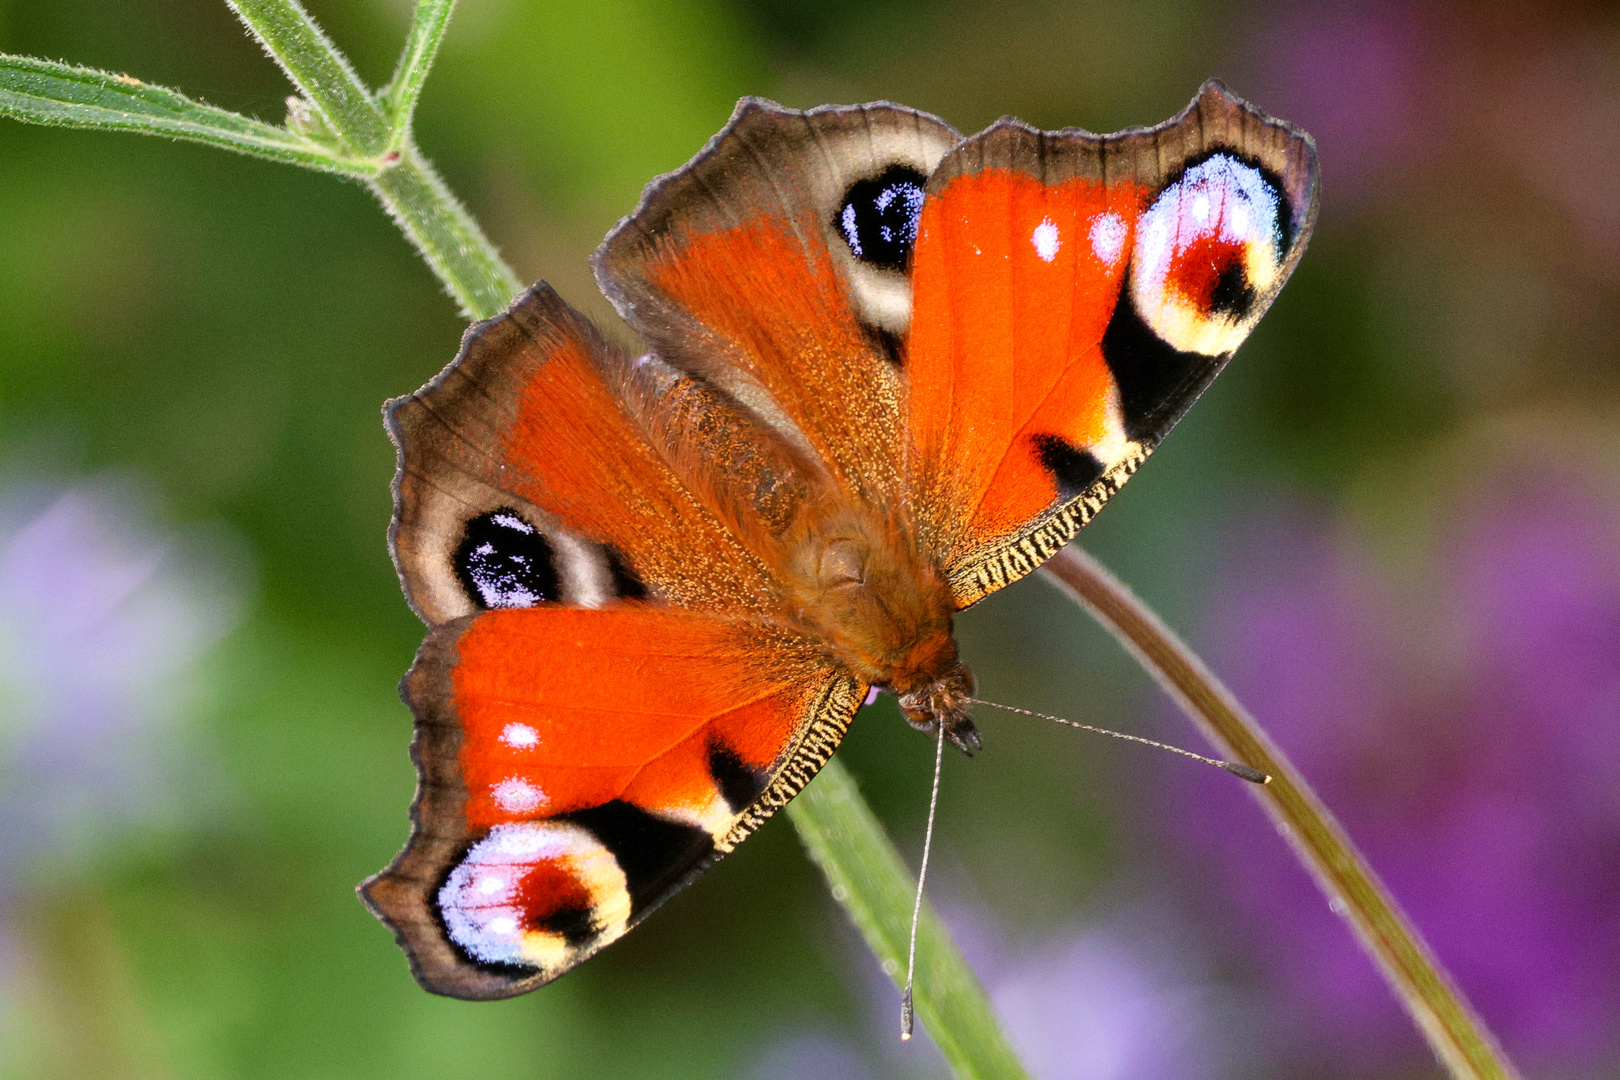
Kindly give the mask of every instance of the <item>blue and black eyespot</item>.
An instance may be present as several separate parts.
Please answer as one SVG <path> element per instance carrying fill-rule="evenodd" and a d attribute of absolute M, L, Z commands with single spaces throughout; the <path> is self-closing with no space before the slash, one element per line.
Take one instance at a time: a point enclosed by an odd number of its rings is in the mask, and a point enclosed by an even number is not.
<path fill-rule="evenodd" d="M 559 579 L 550 545 L 540 533 L 514 510 L 505 507 L 467 521 L 463 538 L 454 556 L 454 569 L 470 599 L 483 609 L 529 607 L 559 598 Z"/>
<path fill-rule="evenodd" d="M 908 269 L 924 200 L 925 175 L 905 165 L 894 165 L 876 176 L 858 181 L 850 187 L 840 205 L 834 225 L 858 261 L 881 269 L 904 272 Z"/>

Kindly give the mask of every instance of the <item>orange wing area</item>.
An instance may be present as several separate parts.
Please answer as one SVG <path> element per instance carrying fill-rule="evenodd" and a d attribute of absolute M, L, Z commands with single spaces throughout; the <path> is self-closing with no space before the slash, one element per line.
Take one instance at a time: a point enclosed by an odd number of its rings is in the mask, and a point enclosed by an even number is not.
<path fill-rule="evenodd" d="M 542 283 L 520 298 L 506 314 L 472 327 L 455 362 L 419 393 L 390 404 L 389 421 L 401 450 L 395 547 L 407 589 L 425 616 L 460 614 L 453 605 L 423 603 L 430 593 L 453 594 L 453 584 L 435 590 L 434 567 L 447 562 L 469 505 L 495 507 L 514 496 L 556 526 L 616 551 L 643 582 L 674 603 L 710 609 L 763 609 L 772 594 L 763 569 L 663 461 L 627 413 L 607 380 L 633 370 L 588 322 Z"/>
<path fill-rule="evenodd" d="M 649 286 L 702 325 L 706 348 L 763 389 L 809 443 L 817 458 L 827 463 L 844 489 L 881 501 L 899 489 L 898 385 L 894 372 L 857 321 L 824 245 L 806 244 L 801 238 L 803 224 L 758 215 L 744 224 L 711 232 L 695 232 L 662 237 L 639 268 Z M 669 348 L 677 357 L 686 349 Z"/>
<path fill-rule="evenodd" d="M 1059 493 L 1057 481 L 1029 440 L 1032 435 L 1053 434 L 1078 447 L 1117 458 L 1124 450 L 1116 384 L 1099 347 L 1120 293 L 1133 225 L 1149 192 L 1136 183 L 1110 187 L 1082 177 L 1053 185 L 1004 168 L 956 177 L 924 206 L 914 261 L 914 303 L 908 384 L 909 423 L 916 453 L 914 482 L 924 494 L 924 513 L 935 523 L 948 566 L 974 545 L 1011 534 L 1053 504 Z"/>
<path fill-rule="evenodd" d="M 759 790 L 732 806 L 709 768 L 713 755 L 729 756 L 733 772 L 754 774 L 760 789 L 806 715 L 804 669 L 761 675 L 761 648 L 729 622 L 678 610 L 629 605 L 595 611 L 550 607 L 493 611 L 474 620 L 456 642 L 459 663 L 452 672 L 455 708 L 464 730 L 459 766 L 469 790 L 467 821 L 473 828 L 578 810 L 621 799 L 646 810 L 721 834 Z"/>
<path fill-rule="evenodd" d="M 403 687 L 419 723 L 415 755 L 422 778 L 411 842 L 394 864 L 363 887 L 368 902 L 395 930 L 424 987 L 457 997 L 486 998 L 520 994 L 562 974 L 623 933 L 731 848 L 808 782 L 839 741 L 864 689 L 758 624 L 664 607 L 624 603 L 593 611 L 551 605 L 488 612 L 446 624 L 431 633 Z"/>

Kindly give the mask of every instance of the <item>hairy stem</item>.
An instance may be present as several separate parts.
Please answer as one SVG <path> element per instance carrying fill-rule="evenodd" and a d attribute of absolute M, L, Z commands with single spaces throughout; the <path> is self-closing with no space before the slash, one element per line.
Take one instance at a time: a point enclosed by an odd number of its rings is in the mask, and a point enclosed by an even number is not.
<path fill-rule="evenodd" d="M 1044 570 L 1114 635 L 1181 706 L 1221 754 L 1271 775 L 1272 783 L 1251 790 L 1337 910 L 1342 909 L 1354 931 L 1451 1075 L 1459 1080 L 1509 1080 L 1518 1076 L 1500 1048 L 1339 824 L 1275 744 L 1201 660 L 1147 606 L 1093 557 L 1072 545 L 1049 560 Z"/>
<path fill-rule="evenodd" d="M 381 154 L 386 147 L 388 125 L 380 108 L 342 53 L 297 0 L 225 0 L 325 122 L 327 127 L 358 154 Z"/>
<path fill-rule="evenodd" d="M 413 143 L 409 121 L 453 8 L 453 0 L 420 0 L 392 82 L 380 101 L 365 88 L 347 59 L 296 0 L 225 0 L 281 67 L 339 141 L 356 153 L 378 155 L 378 169 L 366 183 L 469 318 L 482 319 L 499 314 L 523 286 L 472 217 Z"/>
<path fill-rule="evenodd" d="M 407 41 L 389 85 L 381 94 L 389 122 L 389 145 L 392 150 L 402 148 L 408 141 L 416 103 L 438 50 L 454 7 L 454 0 L 418 0 Z"/>
<path fill-rule="evenodd" d="M 479 228 L 476 222 L 412 143 L 406 144 L 397 163 L 367 183 L 469 318 L 484 319 L 499 314 L 522 288 L 520 281 Z"/>

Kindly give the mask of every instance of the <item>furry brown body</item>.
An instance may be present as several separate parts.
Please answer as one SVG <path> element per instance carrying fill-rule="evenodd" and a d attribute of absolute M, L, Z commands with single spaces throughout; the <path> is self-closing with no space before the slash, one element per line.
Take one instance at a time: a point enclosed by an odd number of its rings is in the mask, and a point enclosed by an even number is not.
<path fill-rule="evenodd" d="M 919 548 L 912 529 L 888 516 L 857 506 L 837 505 L 816 516 L 803 537 L 789 549 L 787 560 L 788 601 L 797 632 L 824 644 L 829 657 L 859 681 L 895 692 L 907 721 L 920 730 L 933 735 L 941 724 L 952 743 L 969 755 L 982 744 L 967 713 L 973 678 L 960 661 L 952 630 L 953 598 L 941 570 Z"/>

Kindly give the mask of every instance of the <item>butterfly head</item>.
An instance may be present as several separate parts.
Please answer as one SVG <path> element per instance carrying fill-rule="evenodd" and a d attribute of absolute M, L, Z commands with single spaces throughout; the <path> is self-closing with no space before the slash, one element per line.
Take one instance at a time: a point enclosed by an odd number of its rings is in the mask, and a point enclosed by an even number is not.
<path fill-rule="evenodd" d="M 932 736 L 937 736 L 942 724 L 945 737 L 956 747 L 969 756 L 982 747 L 982 740 L 969 715 L 976 683 L 967 668 L 958 662 L 940 678 L 899 696 L 899 703 L 902 713 L 913 727 Z"/>

